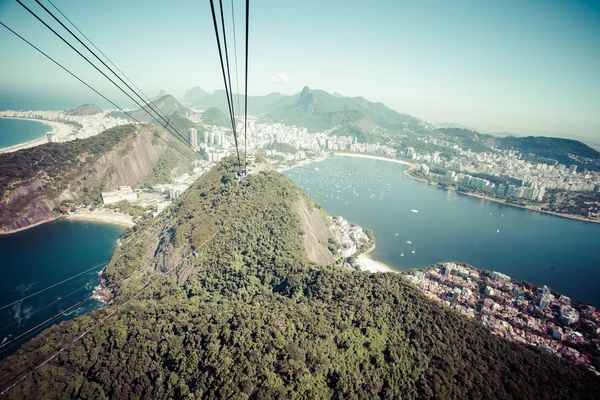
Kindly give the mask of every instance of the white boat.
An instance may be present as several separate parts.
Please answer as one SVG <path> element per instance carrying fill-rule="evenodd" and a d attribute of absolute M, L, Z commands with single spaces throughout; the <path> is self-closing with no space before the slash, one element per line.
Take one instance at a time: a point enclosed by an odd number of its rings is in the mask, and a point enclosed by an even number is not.
<path fill-rule="evenodd" d="M 501 230 L 497 229 L 497 233 L 501 232 L 499 231 Z"/>
<path fill-rule="evenodd" d="M 408 244 L 412 244 L 412 242 L 408 240 L 405 242 Z"/>
<path fill-rule="evenodd" d="M 403 250 L 400 255 L 402 258 L 404 255 Z"/>
<path fill-rule="evenodd" d="M 399 235 L 398 230 L 395 234 L 395 236 L 398 236 Z"/>
<path fill-rule="evenodd" d="M 410 252 L 413 254 L 417 253 L 416 252 L 416 249 L 414 249 Z"/>
<path fill-rule="evenodd" d="M 417 213 L 420 212 L 416 209 L 411 209 L 410 211 L 413 213 Z"/>

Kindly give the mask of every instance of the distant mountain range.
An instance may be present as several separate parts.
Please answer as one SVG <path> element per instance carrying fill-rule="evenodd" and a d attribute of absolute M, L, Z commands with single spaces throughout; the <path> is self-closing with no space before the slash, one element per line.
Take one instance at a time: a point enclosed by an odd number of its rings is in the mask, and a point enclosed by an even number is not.
<path fill-rule="evenodd" d="M 383 104 L 371 102 L 361 97 L 351 98 L 305 87 L 301 92 L 293 95 L 284 95 L 280 93 L 272 93 L 265 96 L 248 96 L 248 110 L 250 114 L 259 115 L 262 121 L 275 122 L 304 127 L 313 132 L 331 130 L 333 134 L 358 137 L 361 141 L 370 142 L 380 141 L 383 130 L 397 133 L 412 134 L 421 134 L 436 128 L 432 125 L 406 114 L 401 114 L 387 107 Z M 220 90 L 208 95 L 201 88 L 194 88 L 186 94 L 185 102 L 197 106 L 215 108 L 227 111 L 226 91 Z M 233 94 L 233 104 L 237 107 L 238 96 Z M 239 102 L 243 106 L 245 96 L 239 95 Z"/>
<path fill-rule="evenodd" d="M 512 136 L 500 137 L 489 134 L 483 134 L 473 130 L 457 128 L 438 128 L 435 133 L 451 137 L 460 144 L 462 148 L 474 151 L 485 151 L 492 147 L 500 149 L 513 149 L 522 153 L 525 158 L 535 162 L 556 163 L 563 164 L 567 166 L 574 165 L 591 170 L 600 170 L 600 152 L 579 141 L 570 139 L 539 136 L 516 137 Z"/>

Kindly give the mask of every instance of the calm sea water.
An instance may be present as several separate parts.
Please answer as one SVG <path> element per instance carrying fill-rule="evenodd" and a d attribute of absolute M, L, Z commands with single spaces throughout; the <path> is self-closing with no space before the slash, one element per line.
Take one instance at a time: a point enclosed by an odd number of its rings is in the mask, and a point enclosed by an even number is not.
<path fill-rule="evenodd" d="M 35 140 L 45 137 L 46 133 L 52 130 L 50 126 L 34 121 L 11 119 L 0 118 L 0 149 Z"/>
<path fill-rule="evenodd" d="M 14 352 L 25 342 L 50 325 L 45 325 L 18 340 L 7 342 L 89 296 L 98 284 L 98 274 L 103 267 L 102 263 L 110 258 L 116 246 L 116 241 L 124 229 L 117 226 L 74 221 L 58 221 L 45 224 L 20 232 L 6 236 L 0 236 L 0 253 L 2 257 L 0 287 L 0 343 L 6 343 L 0 350 L 0 359 Z M 55 323 L 81 315 L 100 306 L 100 302 L 93 299 L 72 309 L 59 319 Z M 30 295 L 47 288 L 50 288 L 36 295 Z"/>
<path fill-rule="evenodd" d="M 585 223 L 512 207 L 451 192 L 408 178 L 403 173 L 405 166 L 385 161 L 335 156 L 324 161 L 285 173 L 331 213 L 339 215 L 375 232 L 377 243 L 376 250 L 371 254 L 374 258 L 400 270 L 426 266 L 441 261 L 456 261 L 469 263 L 479 268 L 503 272 L 517 279 L 548 286 L 573 298 L 600 305 L 600 224 Z"/>

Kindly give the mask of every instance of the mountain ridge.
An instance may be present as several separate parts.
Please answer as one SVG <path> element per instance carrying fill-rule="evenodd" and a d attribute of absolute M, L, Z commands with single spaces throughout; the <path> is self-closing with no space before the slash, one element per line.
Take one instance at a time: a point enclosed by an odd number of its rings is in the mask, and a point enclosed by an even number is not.
<path fill-rule="evenodd" d="M 134 185 L 150 179 L 160 161 L 165 159 L 165 165 L 175 168 L 182 162 L 189 168 L 189 160 L 184 160 L 179 153 L 170 149 L 164 141 L 156 139 L 154 135 L 159 135 L 169 143 L 180 148 L 183 152 L 187 151 L 161 130 L 148 131 L 136 125 L 122 125 L 86 139 L 59 143 L 51 143 L 0 155 L 0 233 L 6 233 L 59 217 L 58 209 L 64 201 L 78 202 L 86 204 L 93 200 L 99 200 L 100 192 L 114 190 L 120 185 Z"/>

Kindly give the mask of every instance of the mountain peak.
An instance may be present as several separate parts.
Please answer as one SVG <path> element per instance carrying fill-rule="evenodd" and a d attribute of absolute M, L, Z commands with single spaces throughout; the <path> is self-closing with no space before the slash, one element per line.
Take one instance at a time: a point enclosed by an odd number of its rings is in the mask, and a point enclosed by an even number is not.
<path fill-rule="evenodd" d="M 98 114 L 104 112 L 101 108 L 96 105 L 92 104 L 84 104 L 82 105 L 77 107 L 66 111 L 65 114 L 71 116 L 85 116 Z"/>
<path fill-rule="evenodd" d="M 307 107 L 312 103 L 314 102 L 315 98 L 314 94 L 311 92 L 309 87 L 305 86 L 302 91 L 298 99 L 298 101 L 297 105 L 300 106 Z"/>
<path fill-rule="evenodd" d="M 202 89 L 202 88 L 198 86 L 199 87 L 194 87 L 186 92 L 184 99 L 185 104 L 186 103 L 193 104 L 197 104 L 201 103 L 202 100 L 208 96 L 210 96 L 210 94 Z"/>
<path fill-rule="evenodd" d="M 164 96 L 168 94 L 165 90 L 160 90 L 160 91 L 157 96 L 154 97 L 150 100 L 153 101 L 157 100 Z"/>

